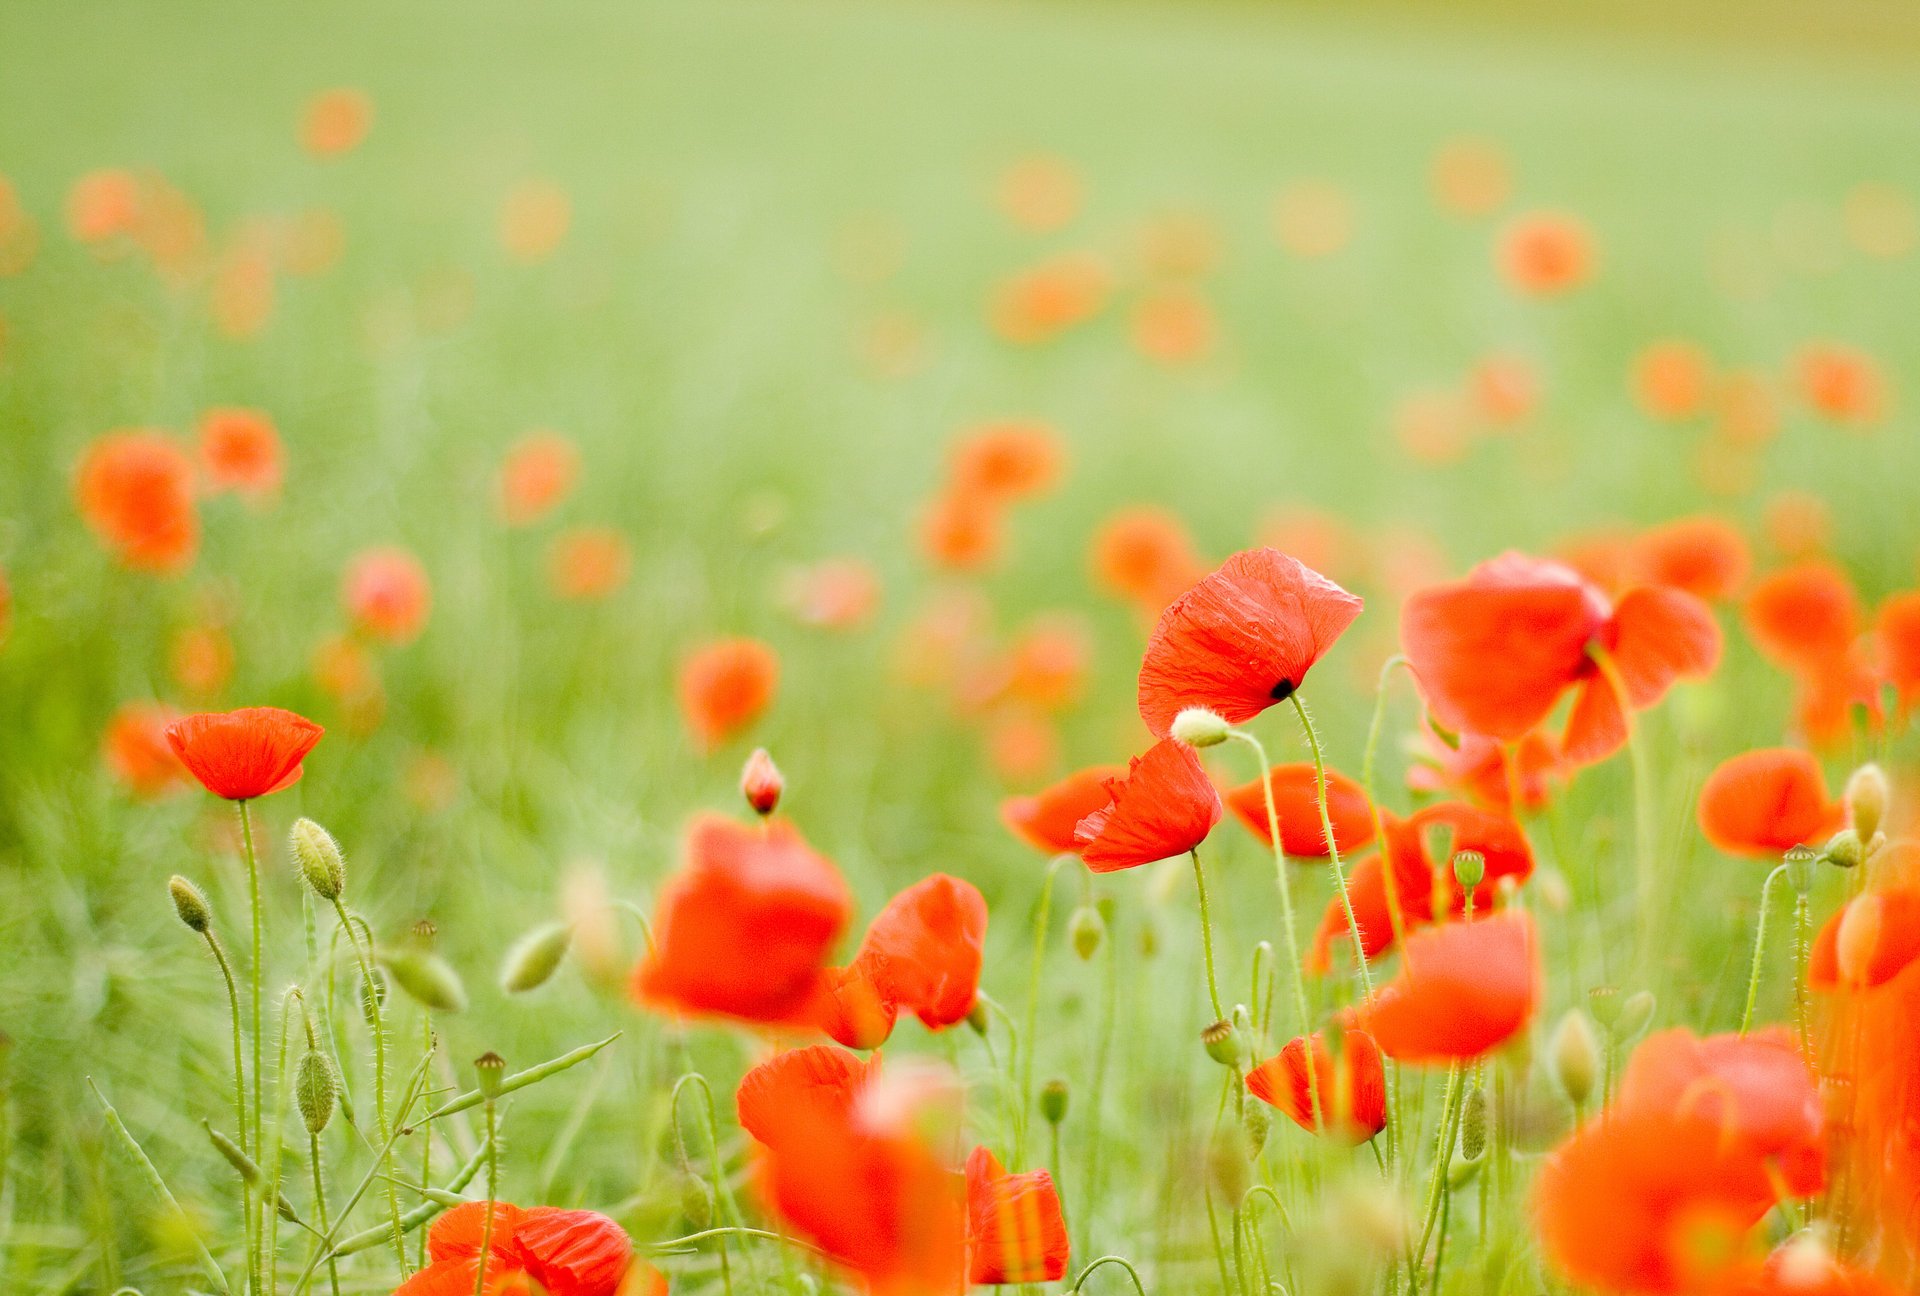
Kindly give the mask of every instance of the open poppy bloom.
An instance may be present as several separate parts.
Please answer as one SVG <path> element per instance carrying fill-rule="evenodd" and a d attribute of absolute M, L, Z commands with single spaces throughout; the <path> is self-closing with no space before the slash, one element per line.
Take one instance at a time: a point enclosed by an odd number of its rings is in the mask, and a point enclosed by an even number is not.
<path fill-rule="evenodd" d="M 1889 596 L 1881 605 L 1875 621 L 1875 636 L 1881 671 L 1886 681 L 1894 687 L 1901 707 L 1910 711 L 1920 699 L 1920 592 L 1906 592 Z"/>
<path fill-rule="evenodd" d="M 1758 580 L 1743 602 L 1744 623 L 1757 650 L 1776 665 L 1793 672 L 1819 672 L 1849 652 L 1862 632 L 1864 615 L 1856 592 L 1847 574 L 1829 561 L 1813 559 L 1777 570 Z"/>
<path fill-rule="evenodd" d="M 187 770 L 210 792 L 227 800 L 247 801 L 281 790 L 301 778 L 303 760 L 325 733 L 321 726 L 291 711 L 270 707 L 251 707 L 223 713 L 204 713 L 187 716 L 166 725 L 166 739 Z"/>
<path fill-rule="evenodd" d="M 711 813 L 697 816 L 687 831 L 684 865 L 661 891 L 653 927 L 653 945 L 634 975 L 634 991 L 643 1002 L 669 1012 L 723 1016 L 766 1024 L 795 1023 L 806 1007 L 827 958 L 850 918 L 851 896 L 833 863 L 811 849 L 791 825 L 779 819 L 752 828 Z"/>
<path fill-rule="evenodd" d="M 1680 519 L 1646 530 L 1633 544 L 1634 565 L 1640 579 L 1647 583 L 1679 589 L 1709 602 L 1729 598 L 1739 590 L 1751 570 L 1752 560 L 1746 539 L 1736 527 L 1722 518 L 1707 515 Z"/>
<path fill-rule="evenodd" d="M 1125 774 L 1119 767 L 1102 765 L 1083 769 L 1036 793 L 1006 798 L 1000 806 L 1001 820 L 1018 836 L 1037 849 L 1054 854 L 1077 854 L 1079 847 L 1074 834 L 1081 820 L 1112 803 L 1107 783 Z"/>
<path fill-rule="evenodd" d="M 1150 636 L 1139 676 L 1138 699 L 1141 716 L 1155 736 L 1165 737 L 1179 712 L 1190 707 L 1204 707 L 1236 725 L 1291 697 L 1310 669 L 1362 611 L 1362 600 L 1290 557 L 1270 548 L 1239 552 L 1166 608 Z"/>
<path fill-rule="evenodd" d="M 967 1018 L 977 994 L 988 915 L 985 899 L 970 882 L 937 873 L 896 895 L 871 923 L 856 957 L 847 969 L 829 969 L 823 987 L 822 1026 L 838 1043 L 857 1048 L 873 1048 L 886 1041 L 898 1012 L 911 1011 L 930 1029 L 944 1029 Z"/>
<path fill-rule="evenodd" d="M 1059 1197 L 1050 1173 L 1043 1168 L 1016 1174 L 1008 1172 L 988 1148 L 979 1145 L 969 1154 L 965 1167 L 968 1216 L 969 1281 L 976 1286 L 1055 1282 L 1066 1276 L 1070 1258 L 1070 1244 Z"/>
<path fill-rule="evenodd" d="M 1380 1049 L 1364 1031 L 1344 1030 L 1338 1059 L 1332 1056 L 1322 1032 L 1311 1035 L 1312 1077 L 1308 1073 L 1309 1039 L 1295 1036 L 1276 1056 L 1258 1065 L 1245 1076 L 1248 1094 L 1280 1110 L 1309 1133 L 1325 1129 L 1355 1144 L 1368 1141 L 1384 1129 L 1387 1121 L 1384 1069 Z"/>
<path fill-rule="evenodd" d="M 1082 818 L 1074 837 L 1082 860 L 1092 872 L 1111 872 L 1152 863 L 1191 851 L 1209 834 L 1224 813 L 1220 797 L 1192 747 L 1171 738 L 1159 741 L 1142 756 L 1133 758 L 1125 775 L 1105 780 L 1110 803 Z"/>
<path fill-rule="evenodd" d="M 1640 710 L 1657 703 L 1676 680 L 1705 677 L 1719 661 L 1722 637 L 1709 609 L 1697 598 L 1676 589 L 1648 585 L 1628 590 L 1615 605 L 1600 589 L 1563 564 L 1512 552 L 1475 567 L 1466 580 L 1421 591 L 1406 601 L 1401 624 L 1404 650 L 1435 718 L 1449 729 L 1514 741 L 1541 725 L 1567 690 L 1575 694 L 1561 743 L 1563 757 L 1580 765 L 1600 760 L 1620 749 L 1627 737 L 1626 707 Z M 1619 697 L 1594 656 L 1596 649 L 1610 655 L 1626 697 Z"/>
<path fill-rule="evenodd" d="M 1400 972 L 1354 1009 L 1354 1025 L 1370 1034 L 1386 1055 L 1412 1064 L 1474 1060 L 1502 1046 L 1527 1027 L 1539 1003 L 1541 974 L 1533 919 L 1521 910 L 1470 922 L 1451 922 L 1423 929 L 1408 936 Z"/>
<path fill-rule="evenodd" d="M 736 1089 L 736 1112 L 740 1126 L 760 1143 L 770 1145 L 778 1138 L 784 1119 L 803 1108 L 822 1112 L 823 1118 L 846 1117 L 864 1086 L 878 1074 L 878 1055 L 866 1059 L 827 1044 L 782 1051 L 748 1070 Z"/>
<path fill-rule="evenodd" d="M 1457 734 L 1457 745 L 1451 746 L 1428 730 L 1426 749 L 1407 769 L 1407 786 L 1416 792 L 1461 794 L 1488 808 L 1513 813 L 1511 802 L 1517 788 L 1521 809 L 1534 812 L 1547 806 L 1555 783 L 1565 774 L 1551 738 L 1535 730 L 1511 745 L 1478 734 Z"/>
<path fill-rule="evenodd" d="M 1820 844 L 1843 824 L 1844 808 L 1829 797 L 1819 762 L 1807 752 L 1786 748 L 1765 748 L 1740 754 L 1718 765 L 1703 784 L 1697 806 L 1698 821 L 1705 836 L 1718 848 L 1729 853 L 1759 857 L 1777 856 L 1797 845 Z"/>
<path fill-rule="evenodd" d="M 125 567 L 164 573 L 177 572 L 191 563 L 199 543 L 199 521 L 194 500 L 194 467 L 188 455 L 164 437 L 152 432 L 134 431 L 110 434 L 94 442 L 80 463 L 74 487 L 82 517 Z"/>
<path fill-rule="evenodd" d="M 1271 787 L 1283 854 L 1296 858 L 1325 858 L 1329 853 L 1319 810 L 1319 782 L 1315 767 L 1309 762 L 1275 765 L 1266 776 Z M 1371 806 L 1358 782 L 1329 768 L 1326 775 L 1328 812 L 1333 828 L 1334 842 L 1343 856 L 1366 846 L 1374 838 Z M 1272 846 L 1263 782 L 1257 778 L 1226 793 L 1225 803 L 1255 836 Z"/>
<path fill-rule="evenodd" d="M 217 408 L 206 411 L 199 426 L 201 463 L 208 481 L 217 489 L 233 490 L 254 497 L 269 496 L 280 487 L 282 476 L 282 447 L 272 421 L 259 410 L 239 408 Z"/>
<path fill-rule="evenodd" d="M 703 750 L 711 751 L 753 723 L 772 703 L 779 678 L 779 660 L 770 647 L 752 638 L 727 638 L 701 645 L 684 660 L 679 679 L 679 700 L 685 724 Z"/>
<path fill-rule="evenodd" d="M 1102 588 L 1134 604 L 1149 615 L 1156 615 L 1204 573 L 1203 563 L 1185 526 L 1177 517 L 1161 509 L 1143 506 L 1123 509 L 1110 516 L 1095 533 L 1090 551 L 1094 579 Z"/>
<path fill-rule="evenodd" d="M 172 790 L 184 781 L 187 771 L 169 743 L 166 730 L 179 714 L 166 704 L 133 702 L 120 707 L 110 721 L 102 741 L 102 758 L 117 780 L 137 797 L 152 798 Z"/>
<path fill-rule="evenodd" d="M 417 638 L 425 627 L 432 606 L 431 586 L 424 567 L 411 552 L 392 546 L 367 550 L 352 559 L 342 578 L 341 601 L 355 625 L 364 632 L 390 644 L 403 645 Z"/>
<path fill-rule="evenodd" d="M 1889 982 L 1920 958 L 1920 891 L 1904 884 L 1871 888 L 1845 903 L 1823 926 L 1811 946 L 1807 969 L 1807 984 L 1815 990 L 1866 990 Z"/>
<path fill-rule="evenodd" d="M 524 1209 L 505 1202 L 493 1202 L 490 1230 L 487 1221 L 488 1202 L 464 1202 L 435 1219 L 429 1230 L 427 1246 L 430 1263 L 397 1288 L 393 1296 L 472 1296 L 480 1284 L 482 1263 L 486 1269 L 485 1289 L 488 1293 L 538 1290 L 552 1296 L 619 1296 L 637 1289 L 627 1285 L 634 1262 L 630 1238 L 613 1220 L 596 1212 L 542 1207 Z M 649 1271 L 652 1282 L 636 1290 L 662 1292 L 665 1284 Z"/>

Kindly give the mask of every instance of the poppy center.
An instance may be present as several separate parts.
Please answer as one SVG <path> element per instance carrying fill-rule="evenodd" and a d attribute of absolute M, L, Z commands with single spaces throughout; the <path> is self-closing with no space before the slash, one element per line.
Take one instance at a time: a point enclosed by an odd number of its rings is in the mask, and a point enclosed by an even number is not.
<path fill-rule="evenodd" d="M 1296 688 L 1296 683 L 1290 679 L 1283 677 L 1271 690 L 1270 697 L 1273 701 L 1278 702 L 1284 701 L 1291 697 Z"/>

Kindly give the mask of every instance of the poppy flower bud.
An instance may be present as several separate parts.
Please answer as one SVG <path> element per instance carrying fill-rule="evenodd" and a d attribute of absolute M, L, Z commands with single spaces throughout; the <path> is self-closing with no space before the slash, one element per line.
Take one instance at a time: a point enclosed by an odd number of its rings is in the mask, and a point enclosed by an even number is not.
<path fill-rule="evenodd" d="M 1083 961 L 1091 959 L 1099 948 L 1105 933 L 1105 924 L 1096 908 L 1082 905 L 1074 910 L 1069 923 L 1070 943 L 1076 955 Z"/>
<path fill-rule="evenodd" d="M 228 1137 L 203 1120 L 202 1124 L 213 1146 L 241 1177 L 244 1182 L 250 1185 L 258 1184 L 262 1176 L 261 1168 Z"/>
<path fill-rule="evenodd" d="M 211 923 L 210 907 L 204 895 L 193 883 L 178 874 L 169 879 L 168 890 L 179 918 L 188 928 L 198 933 L 206 933 Z"/>
<path fill-rule="evenodd" d="M 1251 1184 L 1251 1163 L 1246 1139 L 1238 1125 L 1220 1125 L 1209 1143 L 1207 1166 L 1213 1184 L 1223 1199 L 1230 1202 L 1239 1202 Z"/>
<path fill-rule="evenodd" d="M 571 944 L 572 929 L 564 922 L 554 922 L 537 927 L 524 935 L 509 951 L 503 963 L 500 978 L 501 989 L 510 994 L 525 993 L 537 988 L 549 980 L 564 958 Z"/>
<path fill-rule="evenodd" d="M 1479 886 L 1485 875 L 1485 856 L 1477 850 L 1461 850 L 1452 856 L 1452 866 L 1455 877 L 1461 887 L 1470 892 Z"/>
<path fill-rule="evenodd" d="M 1889 798 L 1889 787 L 1886 775 L 1877 763 L 1867 763 L 1856 769 L 1848 779 L 1844 793 L 1850 824 L 1862 842 L 1871 842 L 1883 823 Z"/>
<path fill-rule="evenodd" d="M 1219 1019 L 1202 1030 L 1201 1040 L 1209 1057 L 1224 1066 L 1239 1068 L 1242 1049 L 1238 1033 L 1229 1021 Z"/>
<path fill-rule="evenodd" d="M 1858 833 L 1854 829 L 1848 828 L 1834 834 L 1820 851 L 1820 858 L 1840 868 L 1853 869 L 1864 863 L 1866 856 L 1866 849 Z"/>
<path fill-rule="evenodd" d="M 1794 846 L 1784 854 L 1788 880 L 1798 894 L 1804 897 L 1810 892 L 1813 878 L 1813 866 L 1819 857 L 1812 849 L 1805 846 Z"/>
<path fill-rule="evenodd" d="M 712 1191 L 706 1183 L 698 1177 L 688 1174 L 682 1184 L 680 1208 L 682 1213 L 695 1231 L 703 1231 L 712 1225 L 714 1203 Z"/>
<path fill-rule="evenodd" d="M 1043 1087 L 1039 1097 L 1040 1110 L 1044 1120 L 1050 1125 L 1057 1126 L 1063 1121 L 1068 1110 L 1069 1090 L 1065 1080 L 1056 1078 L 1048 1081 Z"/>
<path fill-rule="evenodd" d="M 1643 990 L 1627 997 L 1623 1004 L 1617 1026 L 1616 1037 L 1621 1040 L 1629 1040 L 1640 1034 L 1651 1022 L 1658 1002 L 1651 992 Z"/>
<path fill-rule="evenodd" d="M 296 1102 L 304 1123 L 311 1134 L 319 1134 L 329 1124 L 339 1089 L 339 1083 L 330 1059 L 318 1050 L 309 1049 L 300 1057 L 295 1078 Z"/>
<path fill-rule="evenodd" d="M 1460 1134 L 1460 1154 L 1468 1161 L 1478 1161 L 1485 1149 L 1487 1139 L 1488 1101 L 1484 1088 L 1477 1083 L 1466 1095 L 1462 1112 Z"/>
<path fill-rule="evenodd" d="M 504 1058 L 496 1052 L 489 1050 L 474 1061 L 477 1087 L 487 1100 L 492 1101 L 500 1096 L 506 1065 Z"/>
<path fill-rule="evenodd" d="M 985 1000 L 977 996 L 974 1003 L 969 1009 L 965 1019 L 970 1027 L 983 1039 L 989 1034 L 990 1016 Z"/>
<path fill-rule="evenodd" d="M 1263 1150 L 1273 1124 L 1269 1107 L 1264 1102 L 1249 1102 L 1242 1105 L 1242 1128 L 1251 1157 L 1257 1159 Z"/>
<path fill-rule="evenodd" d="M 434 955 L 423 951 L 401 949 L 382 951 L 380 962 L 394 982 L 410 997 L 427 1008 L 448 1012 L 462 1011 L 467 1005 L 467 996 L 459 977 L 447 963 Z"/>
<path fill-rule="evenodd" d="M 1555 1030 L 1549 1050 L 1550 1070 L 1571 1104 L 1577 1109 L 1584 1107 L 1594 1088 L 1601 1060 L 1598 1041 L 1585 1016 L 1573 1008 L 1564 1015 Z"/>
<path fill-rule="evenodd" d="M 1201 707 L 1187 707 L 1176 714 L 1168 732 L 1172 738 L 1197 748 L 1209 747 L 1225 742 L 1232 729 L 1225 719 L 1214 711 Z"/>
<path fill-rule="evenodd" d="M 343 855 L 335 839 L 321 826 L 309 818 L 301 818 L 294 823 L 289 834 L 291 850 L 303 878 L 317 895 L 328 901 L 338 900 L 344 892 L 346 879 Z"/>
<path fill-rule="evenodd" d="M 741 790 L 749 805 L 762 817 L 771 815 L 777 807 L 784 789 L 784 778 L 765 748 L 756 748 L 750 755 L 744 765 L 741 778 Z"/>

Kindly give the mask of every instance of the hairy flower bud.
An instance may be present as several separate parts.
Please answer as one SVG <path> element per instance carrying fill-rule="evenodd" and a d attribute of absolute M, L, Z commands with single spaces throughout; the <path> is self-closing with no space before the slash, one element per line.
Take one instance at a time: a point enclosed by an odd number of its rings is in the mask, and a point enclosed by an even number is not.
<path fill-rule="evenodd" d="M 1241 1123 L 1250 1155 L 1256 1159 L 1260 1156 L 1271 1130 L 1272 1124 L 1271 1109 L 1263 1102 L 1254 1101 L 1242 1103 Z"/>
<path fill-rule="evenodd" d="M 289 834 L 291 851 L 305 882 L 321 899 L 335 902 L 343 895 L 346 881 L 343 855 L 335 839 L 319 824 L 308 818 L 301 818 L 294 823 Z"/>
<path fill-rule="evenodd" d="M 338 1077 L 330 1060 L 323 1052 L 309 1048 L 299 1059 L 295 1079 L 296 1102 L 304 1123 L 309 1132 L 316 1135 L 323 1131 L 330 1122 L 339 1089 Z"/>
<path fill-rule="evenodd" d="M 1050 1125 L 1059 1125 L 1064 1119 L 1067 1113 L 1069 1100 L 1069 1090 L 1065 1079 L 1054 1078 L 1048 1081 L 1042 1088 L 1039 1098 L 1040 1110 L 1044 1120 Z"/>
<path fill-rule="evenodd" d="M 1846 828 L 1833 835 L 1820 851 L 1820 857 L 1836 867 L 1848 869 L 1856 868 L 1865 862 L 1867 850 L 1858 833 L 1853 828 Z"/>
<path fill-rule="evenodd" d="M 1214 711 L 1200 707 L 1188 707 L 1177 713 L 1172 722 L 1169 731 L 1171 737 L 1196 748 L 1210 747 L 1227 741 L 1231 728 L 1227 721 Z"/>
<path fill-rule="evenodd" d="M 263 1176 L 260 1167 L 228 1137 L 212 1127 L 209 1122 L 202 1120 L 202 1125 L 211 1143 L 221 1155 L 239 1174 L 244 1182 L 250 1185 L 258 1184 Z"/>
<path fill-rule="evenodd" d="M 1561 1019 L 1554 1032 L 1549 1049 L 1549 1067 L 1556 1081 L 1575 1109 L 1584 1107 L 1596 1084 L 1600 1063 L 1599 1043 L 1585 1016 L 1576 1009 L 1570 1009 Z"/>
<path fill-rule="evenodd" d="M 1466 1094 L 1462 1113 L 1460 1133 L 1460 1154 L 1467 1160 L 1474 1161 L 1480 1158 L 1486 1147 L 1489 1106 L 1487 1095 L 1483 1087 L 1476 1084 Z"/>
<path fill-rule="evenodd" d="M 418 1003 L 435 1011 L 456 1012 L 464 1010 L 468 1001 L 461 979 L 446 962 L 435 955 L 420 950 L 396 949 L 383 951 L 380 956 L 381 963 L 395 984 Z"/>
<path fill-rule="evenodd" d="M 1871 842 L 1883 824 L 1889 799 L 1889 787 L 1886 775 L 1878 764 L 1868 763 L 1856 769 L 1848 779 L 1844 793 L 1850 824 L 1862 842 Z"/>
<path fill-rule="evenodd" d="M 741 777 L 741 790 L 750 807 L 762 817 L 771 815 L 777 807 L 784 789 L 784 778 L 765 748 L 756 748 L 745 762 Z"/>
<path fill-rule="evenodd" d="M 168 890 L 176 911 L 181 921 L 190 929 L 198 933 L 205 933 L 211 925 L 211 911 L 205 896 L 194 884 L 182 876 L 175 875 L 169 879 Z"/>
<path fill-rule="evenodd" d="M 509 951 L 503 963 L 500 978 L 501 989 L 510 994 L 524 993 L 540 987 L 554 974 L 568 951 L 572 938 L 571 928 L 562 921 L 540 926 L 526 933 Z"/>

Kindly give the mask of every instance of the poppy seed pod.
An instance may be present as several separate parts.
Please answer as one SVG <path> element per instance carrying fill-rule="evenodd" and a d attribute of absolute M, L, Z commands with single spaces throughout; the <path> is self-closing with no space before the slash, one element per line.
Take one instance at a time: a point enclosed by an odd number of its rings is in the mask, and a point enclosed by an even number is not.
<path fill-rule="evenodd" d="M 1069 932 L 1070 943 L 1076 955 L 1083 961 L 1090 960 L 1100 947 L 1105 934 L 1105 924 L 1096 908 L 1084 905 L 1075 909 L 1070 919 Z"/>
<path fill-rule="evenodd" d="M 395 984 L 417 1002 L 435 1011 L 456 1012 L 465 1010 L 467 998 L 461 979 L 445 961 L 430 953 L 416 950 L 388 950 L 381 953 L 380 962 Z"/>
<path fill-rule="evenodd" d="M 438 926 L 431 918 L 422 918 L 415 921 L 409 929 L 409 935 L 416 944 L 423 949 L 431 950 L 437 942 Z"/>
<path fill-rule="evenodd" d="M 1861 841 L 1871 842 L 1883 823 L 1889 799 L 1888 777 L 1877 763 L 1867 763 L 1856 769 L 1848 779 L 1843 794 L 1851 825 Z"/>
<path fill-rule="evenodd" d="M 339 1087 L 332 1063 L 326 1055 L 315 1049 L 309 1049 L 300 1057 L 295 1078 L 296 1102 L 308 1132 L 316 1135 L 323 1131 L 330 1122 Z"/>
<path fill-rule="evenodd" d="M 1469 892 L 1478 887 L 1485 876 L 1486 867 L 1485 856 L 1477 850 L 1461 850 L 1452 856 L 1452 869 L 1455 877 L 1461 887 Z"/>
<path fill-rule="evenodd" d="M 210 928 L 211 912 L 204 894 L 190 881 L 179 875 L 175 875 L 169 879 L 168 887 L 169 893 L 180 920 L 190 929 L 198 933 L 204 933 Z"/>
<path fill-rule="evenodd" d="M 1784 857 L 1788 880 L 1798 894 L 1804 897 L 1808 895 L 1812 886 L 1814 866 L 1819 857 L 1813 849 L 1803 846 L 1795 846 L 1785 852 Z"/>
<path fill-rule="evenodd" d="M 1057 1078 L 1047 1081 L 1041 1091 L 1039 1099 L 1041 1114 L 1048 1124 L 1058 1126 L 1064 1119 L 1069 1105 L 1069 1089 L 1065 1080 Z"/>
<path fill-rule="evenodd" d="M 499 1097 L 506 1066 L 504 1058 L 496 1052 L 489 1050 L 474 1061 L 477 1086 L 484 1097 L 490 1101 Z"/>
<path fill-rule="evenodd" d="M 336 901 L 343 895 L 346 879 L 343 855 L 335 839 L 321 826 L 311 819 L 301 818 L 294 823 L 289 834 L 291 850 L 303 878 L 317 895 L 328 901 Z"/>
<path fill-rule="evenodd" d="M 1589 1012 L 1602 1028 L 1610 1034 L 1619 1020 L 1623 1001 L 1616 987 L 1610 985 L 1594 986 L 1588 992 Z"/>
<path fill-rule="evenodd" d="M 549 980 L 564 958 L 571 944 L 572 930 L 565 922 L 554 922 L 537 927 L 524 935 L 509 951 L 503 963 L 500 978 L 501 989 L 510 994 L 526 993 L 537 988 Z"/>
<path fill-rule="evenodd" d="M 740 786 L 745 799 L 755 812 L 764 817 L 772 814 L 777 807 L 784 789 L 784 778 L 765 748 L 756 748 L 749 756 L 743 767 Z"/>
<path fill-rule="evenodd" d="M 1202 1030 L 1201 1041 L 1209 1057 L 1224 1066 L 1239 1068 L 1242 1049 L 1239 1034 L 1229 1021 L 1219 1019 Z"/>
<path fill-rule="evenodd" d="M 1582 1108 L 1592 1093 L 1599 1072 L 1600 1054 L 1598 1042 L 1584 1015 L 1574 1008 L 1565 1014 L 1555 1029 L 1549 1051 L 1549 1065 L 1554 1078 L 1575 1108 Z"/>
<path fill-rule="evenodd" d="M 1217 713 L 1204 707 L 1189 707 L 1182 710 L 1175 716 L 1169 729 L 1169 736 L 1196 748 L 1210 747 L 1225 742 L 1232 730 L 1227 721 Z"/>

